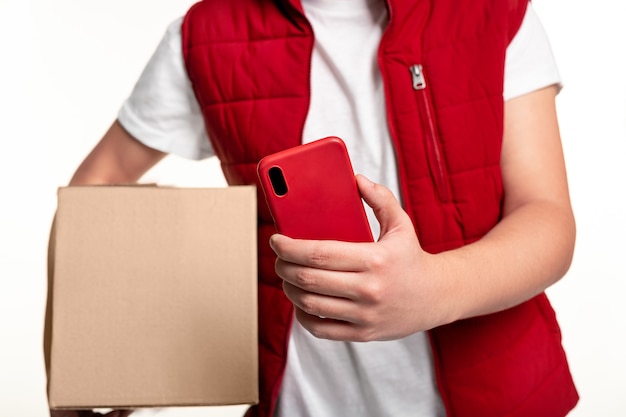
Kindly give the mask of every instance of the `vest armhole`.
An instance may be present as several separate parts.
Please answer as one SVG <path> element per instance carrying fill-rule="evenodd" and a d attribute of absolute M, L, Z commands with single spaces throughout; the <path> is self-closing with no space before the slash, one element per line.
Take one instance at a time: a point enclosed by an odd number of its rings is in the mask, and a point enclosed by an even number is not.
<path fill-rule="evenodd" d="M 190 7 L 186 13 L 183 19 L 181 26 L 181 38 L 183 58 L 185 64 L 185 68 L 188 72 L 187 63 L 188 65 L 189 43 L 191 27 L 191 21 L 193 17 L 194 12 L 201 6 L 202 2 L 198 2 Z"/>
<path fill-rule="evenodd" d="M 510 0 L 509 24 L 508 37 L 508 43 L 510 43 L 513 39 L 519 30 L 525 16 L 528 5 L 531 0 Z"/>

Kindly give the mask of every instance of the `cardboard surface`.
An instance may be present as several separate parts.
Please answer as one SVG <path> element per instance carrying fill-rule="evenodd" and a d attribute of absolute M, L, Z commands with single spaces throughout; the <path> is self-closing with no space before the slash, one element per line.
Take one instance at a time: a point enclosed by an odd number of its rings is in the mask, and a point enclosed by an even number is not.
<path fill-rule="evenodd" d="M 255 187 L 234 187 L 210 189 L 193 189 L 121 186 L 87 186 L 59 188 L 55 232 L 52 238 L 50 328 L 46 342 L 49 372 L 49 400 L 51 408 L 81 408 L 250 404 L 258 401 L 256 205 Z"/>

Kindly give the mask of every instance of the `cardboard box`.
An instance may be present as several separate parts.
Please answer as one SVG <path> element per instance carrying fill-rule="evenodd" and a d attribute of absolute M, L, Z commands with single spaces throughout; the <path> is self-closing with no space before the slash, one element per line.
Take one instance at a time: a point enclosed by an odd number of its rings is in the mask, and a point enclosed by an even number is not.
<path fill-rule="evenodd" d="M 257 309 L 256 189 L 248 186 L 211 189 L 122 186 L 86 186 L 59 188 L 55 230 L 51 237 L 49 323 L 46 339 L 48 366 L 48 393 L 51 408 L 107 408 L 250 404 L 258 402 Z"/>

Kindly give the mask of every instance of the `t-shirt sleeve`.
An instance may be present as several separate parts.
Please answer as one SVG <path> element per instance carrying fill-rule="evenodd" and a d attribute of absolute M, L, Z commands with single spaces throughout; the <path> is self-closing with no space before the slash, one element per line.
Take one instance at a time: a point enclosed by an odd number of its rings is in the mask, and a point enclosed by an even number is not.
<path fill-rule="evenodd" d="M 548 37 L 539 18 L 529 2 L 525 16 L 519 30 L 507 49 L 505 67 L 504 96 L 505 100 L 517 97 L 548 86 L 555 85 L 560 89 L 562 84 L 559 72 Z"/>
<path fill-rule="evenodd" d="M 171 23 L 157 48 L 142 73 L 129 97 L 124 102 L 118 114 L 118 119 L 122 126 L 137 140 L 149 147 L 164 152 L 195 160 L 211 157 L 214 153 L 207 136 L 202 115 L 185 70 L 182 52 L 181 31 L 182 17 Z"/>

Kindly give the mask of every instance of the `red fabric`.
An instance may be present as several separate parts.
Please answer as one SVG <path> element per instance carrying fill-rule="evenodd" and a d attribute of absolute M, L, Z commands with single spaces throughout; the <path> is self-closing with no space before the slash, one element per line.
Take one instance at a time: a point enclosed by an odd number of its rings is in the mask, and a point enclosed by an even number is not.
<path fill-rule="evenodd" d="M 391 18 L 379 51 L 379 62 L 386 90 L 389 128 L 397 151 L 402 198 L 424 248 L 431 253 L 452 249 L 482 238 L 500 219 L 503 190 L 500 169 L 500 153 L 503 128 L 503 72 L 506 47 L 518 29 L 526 8 L 526 0 L 387 0 Z M 208 133 L 229 184 L 257 184 L 256 164 L 264 155 L 299 145 L 310 99 L 309 80 L 313 35 L 298 0 L 205 0 L 192 7 L 183 22 L 183 49 L 187 70 L 205 119 Z M 429 331 L 440 391 L 449 417 L 564 416 L 576 403 L 578 398 L 561 344 L 559 328 L 547 298 L 543 294 L 519 306 L 494 314 L 458 322 Z M 274 255 L 267 242 L 275 229 L 259 188 L 259 316 L 260 404 L 248 410 L 250 416 L 272 416 L 286 363 L 288 339 L 293 310 L 274 271 Z M 409 67 L 422 64 L 427 88 L 414 91 Z"/>

